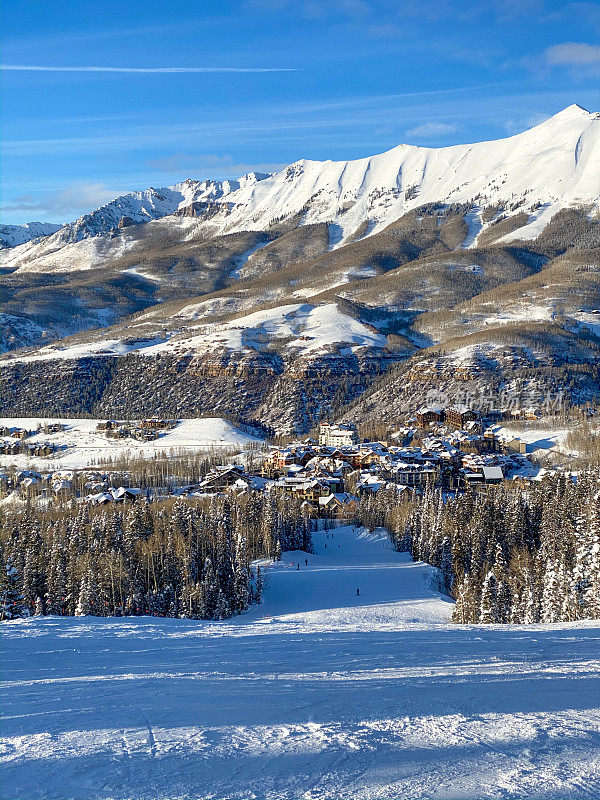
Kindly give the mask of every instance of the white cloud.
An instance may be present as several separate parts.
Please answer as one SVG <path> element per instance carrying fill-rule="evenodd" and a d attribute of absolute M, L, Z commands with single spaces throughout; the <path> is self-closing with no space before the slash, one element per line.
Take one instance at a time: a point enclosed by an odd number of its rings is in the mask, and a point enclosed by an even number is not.
<path fill-rule="evenodd" d="M 560 65 L 573 67 L 580 66 L 589 66 L 600 65 L 600 45 L 593 45 L 586 43 L 566 42 L 549 47 L 545 52 L 545 59 L 548 64 L 552 66 Z"/>
<path fill-rule="evenodd" d="M 407 137 L 424 138 L 430 138 L 445 135 L 459 131 L 458 125 L 451 123 L 428 122 L 417 126 L 405 132 Z"/>
<path fill-rule="evenodd" d="M 532 72 L 541 76 L 546 75 L 553 69 L 565 69 L 574 79 L 600 76 L 600 45 L 591 44 L 583 42 L 564 42 L 550 46 L 540 54 L 527 56 L 521 59 L 521 63 Z"/>
<path fill-rule="evenodd" d="M 246 4 L 250 9 L 256 8 L 270 12 L 279 12 L 292 10 L 299 13 L 306 18 L 323 20 L 329 18 L 335 20 L 342 18 L 361 19 L 373 13 L 373 6 L 365 0 L 247 0 Z"/>
<path fill-rule="evenodd" d="M 546 121 L 551 115 L 544 113 L 533 113 L 521 117 L 523 118 L 507 120 L 504 124 L 505 130 L 511 135 L 525 131 Z"/>
<path fill-rule="evenodd" d="M 91 210 L 113 199 L 119 193 L 102 183 L 84 182 L 78 182 L 57 190 L 42 192 L 38 195 L 24 194 L 2 204 L 2 214 L 20 214 L 24 220 L 32 219 L 34 215 L 44 220 L 60 220 L 69 219 L 82 213 L 82 209 Z"/>
<path fill-rule="evenodd" d="M 254 73 L 299 71 L 295 68 L 288 68 L 270 67 L 266 68 L 252 67 L 167 67 L 145 68 L 101 66 L 46 66 L 24 65 L 8 65 L 2 64 L 0 69 L 4 71 L 64 72 L 85 73 L 115 73 L 170 74 L 203 73 Z"/>

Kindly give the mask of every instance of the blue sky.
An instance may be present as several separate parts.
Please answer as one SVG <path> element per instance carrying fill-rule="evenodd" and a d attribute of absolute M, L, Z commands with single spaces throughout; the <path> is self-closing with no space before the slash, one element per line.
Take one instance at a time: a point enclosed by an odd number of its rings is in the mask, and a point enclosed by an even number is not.
<path fill-rule="evenodd" d="M 252 0 L 167 4 L 162 0 L 96 1 L 6 0 L 3 5 L 2 90 L 2 222 L 68 221 L 125 191 L 172 184 L 187 177 L 235 177 L 252 169 L 269 171 L 300 158 L 350 159 L 383 151 L 403 142 L 430 147 L 506 136 L 532 126 L 573 102 L 600 111 L 600 3 L 532 0 Z"/>

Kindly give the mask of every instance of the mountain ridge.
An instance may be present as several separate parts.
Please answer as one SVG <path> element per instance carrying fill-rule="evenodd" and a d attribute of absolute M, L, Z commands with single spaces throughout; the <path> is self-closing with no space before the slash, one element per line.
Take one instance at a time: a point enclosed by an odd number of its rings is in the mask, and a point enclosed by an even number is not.
<path fill-rule="evenodd" d="M 124 225 L 162 220 L 164 225 L 174 225 L 172 215 L 195 203 L 200 204 L 195 223 L 207 237 L 245 230 L 268 230 L 276 221 L 299 215 L 298 225 L 323 222 L 332 224 L 331 248 L 341 246 L 366 222 L 366 235 L 372 235 L 408 211 L 426 203 L 471 203 L 472 209 L 470 234 L 473 244 L 492 220 L 482 220 L 482 208 L 502 206 L 500 213 L 514 217 L 519 209 L 529 215 L 525 225 L 520 225 L 519 238 L 534 238 L 559 209 L 575 205 L 600 206 L 600 114 L 572 105 L 545 121 L 523 132 L 502 139 L 430 149 L 403 143 L 381 154 L 348 161 L 321 161 L 300 159 L 275 174 L 249 173 L 236 180 L 186 180 L 172 186 L 126 194 L 69 224 L 39 243 L 22 245 L 4 257 L 7 268 L 31 270 L 86 268 L 93 267 L 83 245 L 65 259 L 71 266 L 56 262 L 56 253 L 63 247 L 95 236 L 112 234 L 124 220 Z"/>

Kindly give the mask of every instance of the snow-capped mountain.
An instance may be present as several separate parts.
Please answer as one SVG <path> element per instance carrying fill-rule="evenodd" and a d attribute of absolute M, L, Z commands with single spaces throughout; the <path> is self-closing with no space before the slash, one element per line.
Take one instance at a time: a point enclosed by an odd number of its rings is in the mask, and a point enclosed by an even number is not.
<path fill-rule="evenodd" d="M 336 162 L 300 160 L 258 184 L 231 193 L 227 199 L 229 207 L 210 221 L 220 232 L 268 227 L 273 219 L 303 213 L 302 224 L 327 221 L 337 224 L 337 242 L 341 243 L 363 223 L 369 220 L 369 233 L 377 232 L 409 210 L 428 203 L 471 203 L 477 209 L 498 204 L 510 205 L 509 212 L 524 211 L 529 214 L 528 224 L 519 233 L 520 238 L 533 238 L 559 209 L 575 204 L 600 204 L 600 113 L 590 113 L 575 104 L 545 122 L 521 134 L 500 140 L 435 149 L 401 145 L 383 154 L 357 160 Z M 480 228 L 483 221 L 476 217 L 472 222 Z"/>
<path fill-rule="evenodd" d="M 65 247 L 120 230 L 131 225 L 146 223 L 171 215 L 181 209 L 198 205 L 207 207 L 238 191 L 266 178 L 267 174 L 252 172 L 236 180 L 210 180 L 200 181 L 188 179 L 171 187 L 155 188 L 127 193 L 64 226 L 56 226 L 45 234 L 44 241 L 18 249 L 8 256 L 7 266 L 22 266 L 23 262 L 35 264 L 34 269 L 55 268 L 56 259 L 55 254 Z M 81 252 L 89 251 L 88 246 L 82 243 Z M 22 243 L 28 245 L 28 240 L 23 238 Z M 86 266 L 73 268 L 86 268 L 91 265 Z"/>
<path fill-rule="evenodd" d="M 309 429 L 323 409 L 353 402 L 393 365 L 416 362 L 381 394 L 382 403 L 365 402 L 364 413 L 376 415 L 410 389 L 418 400 L 431 373 L 451 381 L 455 367 L 482 384 L 500 375 L 508 387 L 516 369 L 533 369 L 544 391 L 557 391 L 553 369 L 570 370 L 564 389 L 580 403 L 598 395 L 600 281 L 600 115 L 572 106 L 529 131 L 501 140 L 432 150 L 403 145 L 379 156 L 347 162 L 300 161 L 271 176 L 250 174 L 236 181 L 187 181 L 168 188 L 124 195 L 47 237 L 12 248 L 2 259 L 14 271 L 4 278 L 4 356 L 5 391 L 9 404 L 23 412 L 130 414 L 134 403 L 141 414 L 197 414 L 198 409 L 240 414 L 284 432 Z M 477 363 L 462 363 L 473 349 Z M 432 350 L 420 363 L 416 353 Z"/>
<path fill-rule="evenodd" d="M 54 223 L 30 222 L 20 225 L 4 224 L 0 226 L 0 249 L 11 248 L 41 237 L 45 237 L 55 233 L 64 226 Z"/>
<path fill-rule="evenodd" d="M 200 181 L 188 179 L 171 187 L 156 188 L 152 187 L 146 190 L 127 193 L 83 216 L 70 225 L 65 226 L 57 240 L 65 243 L 69 243 L 100 235 L 128 225 L 144 223 L 162 218 L 195 203 L 213 203 L 239 190 L 267 177 L 260 173 L 250 173 L 237 180 L 210 180 Z"/>
<path fill-rule="evenodd" d="M 187 181 L 168 188 L 134 192 L 121 197 L 83 217 L 42 242 L 12 250 L 7 265 L 24 271 L 83 269 L 104 264 L 104 258 L 83 245 L 69 251 L 68 258 L 56 258 L 60 248 L 135 223 L 160 219 L 169 228 L 180 224 L 173 214 L 187 208 L 201 228 L 202 237 L 247 230 L 267 230 L 283 219 L 297 218 L 297 225 L 325 222 L 330 224 L 330 247 L 340 247 L 350 237 L 375 234 L 410 210 L 428 204 L 467 204 L 469 232 L 463 246 L 474 246 L 480 233 L 501 215 L 515 218 L 515 231 L 507 233 L 506 238 L 534 239 L 560 209 L 575 206 L 600 207 L 600 116 L 574 104 L 543 123 L 520 134 L 499 140 L 434 149 L 402 144 L 383 154 L 351 161 L 297 161 L 281 171 L 267 176 L 253 173 L 235 181 Z"/>

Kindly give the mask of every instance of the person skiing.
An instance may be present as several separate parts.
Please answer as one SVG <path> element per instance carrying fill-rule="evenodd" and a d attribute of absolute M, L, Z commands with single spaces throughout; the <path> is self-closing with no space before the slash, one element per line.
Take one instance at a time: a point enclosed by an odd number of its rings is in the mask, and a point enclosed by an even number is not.
<path fill-rule="evenodd" d="M 359 596 L 360 596 L 359 588 L 357 588 L 356 591 L 356 595 Z"/>
<path fill-rule="evenodd" d="M 301 569 L 300 568 L 300 563 L 298 562 L 297 566 L 297 570 Z"/>
<path fill-rule="evenodd" d="M 309 560 L 305 559 L 305 565 L 308 565 L 308 561 Z"/>

